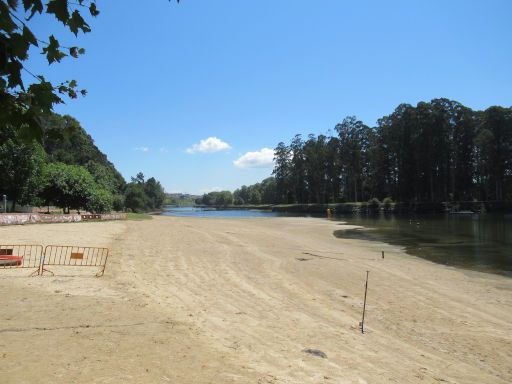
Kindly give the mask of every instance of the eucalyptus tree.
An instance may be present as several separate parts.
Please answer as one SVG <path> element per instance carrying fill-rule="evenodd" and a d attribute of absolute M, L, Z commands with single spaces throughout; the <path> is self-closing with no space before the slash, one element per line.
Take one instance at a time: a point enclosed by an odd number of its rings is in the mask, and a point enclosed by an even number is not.
<path fill-rule="evenodd" d="M 362 196 L 362 191 L 363 171 L 366 165 L 365 152 L 367 148 L 368 142 L 367 138 L 368 134 L 368 127 L 354 116 L 350 116 L 345 118 L 342 122 L 336 125 L 335 129 L 338 134 L 340 145 L 340 159 L 343 191 L 345 199 L 351 201 L 358 201 Z"/>
<path fill-rule="evenodd" d="M 298 203 L 302 203 L 306 202 L 307 188 L 305 179 L 306 173 L 306 164 L 304 156 L 304 142 L 301 135 L 295 135 L 289 146 L 291 155 L 290 166 L 290 190 L 293 197 L 293 202 Z"/>
<path fill-rule="evenodd" d="M 291 181 L 291 149 L 282 142 L 280 142 L 274 150 L 274 163 L 275 165 L 272 173 L 275 178 L 277 200 L 281 203 L 288 203 L 292 202 Z"/>
<path fill-rule="evenodd" d="M 500 200 L 507 196 L 506 187 L 506 181 L 512 179 L 512 108 L 494 107 L 490 107 L 481 114 L 481 119 L 478 134 L 476 140 L 479 161 L 478 170 L 481 187 L 485 199 Z"/>

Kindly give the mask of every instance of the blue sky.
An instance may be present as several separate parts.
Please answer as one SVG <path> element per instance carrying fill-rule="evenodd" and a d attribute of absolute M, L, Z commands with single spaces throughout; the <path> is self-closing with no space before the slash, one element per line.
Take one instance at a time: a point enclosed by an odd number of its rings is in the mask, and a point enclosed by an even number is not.
<path fill-rule="evenodd" d="M 56 111 L 76 117 L 103 151 L 127 179 L 141 171 L 160 180 L 168 192 L 201 193 L 216 189 L 234 189 L 243 184 L 252 184 L 270 175 L 272 170 L 268 162 L 271 151 L 279 141 L 287 142 L 296 134 L 325 133 L 347 115 L 354 115 L 373 126 L 378 118 L 389 113 L 401 102 L 413 103 L 438 97 L 455 99 L 474 109 L 484 109 L 491 105 L 512 106 L 512 23 L 512 1 L 431 0 L 427 1 L 299 0 L 183 0 L 178 4 L 164 0 L 124 0 L 120 1 L 97 1 L 101 16 L 89 21 L 93 31 L 76 39 L 44 16 L 34 20 L 34 29 L 42 34 L 55 33 L 64 45 L 78 45 L 86 48 L 86 55 L 77 60 L 68 59 L 49 67 L 41 55 L 34 53 L 28 66 L 34 72 L 46 74 L 53 81 L 75 78 L 89 92 L 87 96 L 58 107 Z"/>

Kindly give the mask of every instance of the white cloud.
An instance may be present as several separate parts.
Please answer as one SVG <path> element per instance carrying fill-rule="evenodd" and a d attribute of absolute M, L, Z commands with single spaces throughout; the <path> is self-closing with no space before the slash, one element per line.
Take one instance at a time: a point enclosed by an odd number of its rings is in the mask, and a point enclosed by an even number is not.
<path fill-rule="evenodd" d="M 206 139 L 202 140 L 197 144 L 195 144 L 191 147 L 185 150 L 190 154 L 201 152 L 199 153 L 212 153 L 231 149 L 231 147 L 228 143 L 224 142 L 216 137 L 209 137 Z"/>
<path fill-rule="evenodd" d="M 243 155 L 239 158 L 233 162 L 236 167 L 241 168 L 268 168 L 273 167 L 274 150 L 266 147 L 258 151 L 252 152 L 248 152 Z"/>
<path fill-rule="evenodd" d="M 134 150 L 143 152 L 147 152 L 149 151 L 149 147 L 143 146 L 145 147 L 138 147 L 134 148 Z"/>

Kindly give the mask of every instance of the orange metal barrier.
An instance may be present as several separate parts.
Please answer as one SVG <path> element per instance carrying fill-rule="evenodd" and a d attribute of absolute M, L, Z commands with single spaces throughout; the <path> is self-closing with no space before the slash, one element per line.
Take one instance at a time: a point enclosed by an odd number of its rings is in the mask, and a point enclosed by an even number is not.
<path fill-rule="evenodd" d="M 46 269 L 47 266 L 66 266 L 89 267 L 99 267 L 99 272 L 95 275 L 98 277 L 103 276 L 106 266 L 109 251 L 107 248 L 85 247 L 75 246 L 49 245 L 45 247 L 39 273 L 42 275 L 45 271 L 47 272 L 54 273 Z"/>
<path fill-rule="evenodd" d="M 100 270 L 96 273 L 97 277 L 103 276 L 106 266 L 109 250 L 104 248 L 72 246 L 52 245 L 46 246 L 43 252 L 43 246 L 39 245 L 0 245 L 0 269 L 31 268 L 35 269 L 29 276 L 37 275 L 41 275 L 45 272 L 54 273 L 46 268 L 48 266 L 66 266 L 89 267 L 95 267 Z"/>
<path fill-rule="evenodd" d="M 34 270 L 31 274 L 38 274 L 39 272 L 43 254 L 43 247 L 40 245 L 0 245 L 0 269 L 23 268 L 33 268 Z"/>

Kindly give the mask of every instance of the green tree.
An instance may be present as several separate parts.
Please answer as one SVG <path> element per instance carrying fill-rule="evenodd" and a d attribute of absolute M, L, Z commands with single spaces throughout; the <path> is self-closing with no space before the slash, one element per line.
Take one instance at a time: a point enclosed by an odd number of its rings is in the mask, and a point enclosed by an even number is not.
<path fill-rule="evenodd" d="M 86 204 L 86 209 L 91 212 L 98 213 L 106 213 L 111 212 L 113 207 L 114 199 L 112 195 L 109 191 L 101 188 L 99 186 L 89 191 L 88 198 Z"/>
<path fill-rule="evenodd" d="M 301 135 L 296 135 L 291 141 L 289 148 L 291 153 L 290 168 L 290 185 L 293 198 L 293 201 L 297 203 L 302 203 L 306 202 L 307 191 L 305 175 L 306 177 L 306 164 L 304 156 L 304 142 Z"/>
<path fill-rule="evenodd" d="M 141 212 L 145 211 L 149 203 L 148 198 L 144 190 L 144 186 L 141 184 L 135 183 L 131 183 L 127 184 L 125 192 L 125 207 L 135 212 Z"/>
<path fill-rule="evenodd" d="M 482 199 L 502 200 L 511 192 L 508 180 L 512 179 L 512 108 L 491 107 L 478 115 L 477 133 L 475 139 L 476 176 L 481 200 Z"/>
<path fill-rule="evenodd" d="M 44 151 L 40 145 L 36 142 L 26 143 L 19 140 L 16 135 L 13 127 L 3 127 L 0 131 L 0 195 L 6 194 L 12 202 L 11 210 L 14 211 L 16 203 L 26 204 L 30 204 L 34 201 L 40 181 L 43 165 L 46 157 Z"/>
<path fill-rule="evenodd" d="M 277 203 L 277 191 L 276 182 L 274 177 L 269 177 L 264 179 L 260 184 L 261 203 L 266 204 L 273 204 Z"/>
<path fill-rule="evenodd" d="M 139 172 L 136 176 L 131 178 L 132 182 L 126 186 L 124 197 L 125 207 L 137 212 L 161 208 L 165 201 L 165 192 L 159 181 L 157 181 L 153 176 L 146 181 L 143 173 Z"/>
<path fill-rule="evenodd" d="M 161 208 L 165 200 L 165 194 L 164 190 L 159 181 L 152 177 L 145 182 L 144 186 L 144 190 L 148 199 L 149 204 L 149 208 L 154 209 Z"/>
<path fill-rule="evenodd" d="M 279 203 L 288 203 L 292 202 L 291 181 L 291 149 L 282 142 L 280 142 L 274 150 L 274 163 L 275 165 L 272 174 L 275 178 L 277 199 Z"/>
<path fill-rule="evenodd" d="M 77 210 L 86 209 L 90 207 L 94 209 L 100 206 L 97 200 L 104 198 L 107 191 L 100 191 L 92 176 L 84 167 L 75 165 L 68 165 L 61 163 L 50 163 L 45 166 L 43 172 L 43 181 L 40 196 L 47 206 L 52 204 L 61 208 L 66 212 L 69 213 L 71 209 Z M 90 203 L 92 195 L 95 201 Z M 110 208 L 112 203 L 110 201 Z"/>
<path fill-rule="evenodd" d="M 216 194 L 215 204 L 216 206 L 225 207 L 233 204 L 233 196 L 231 192 L 229 191 L 221 191 Z"/>
<path fill-rule="evenodd" d="M 91 136 L 83 129 L 78 121 L 69 115 L 61 116 L 52 112 L 52 114 L 45 116 L 43 124 L 44 128 L 44 146 L 50 161 L 84 166 L 93 176 L 96 182 L 103 188 L 114 194 L 118 194 L 122 192 L 126 183 L 122 176 L 108 159 L 106 155 L 99 150 Z"/>

